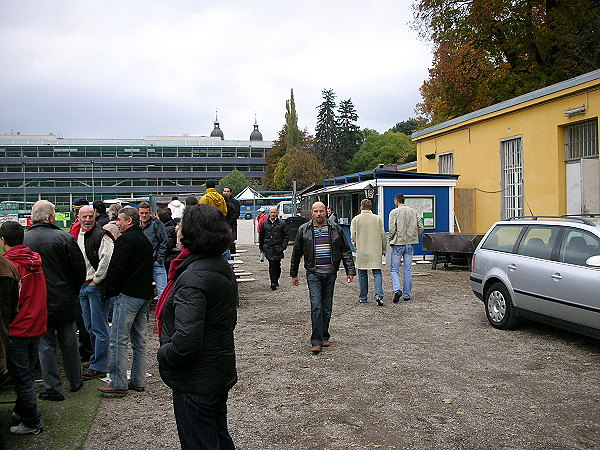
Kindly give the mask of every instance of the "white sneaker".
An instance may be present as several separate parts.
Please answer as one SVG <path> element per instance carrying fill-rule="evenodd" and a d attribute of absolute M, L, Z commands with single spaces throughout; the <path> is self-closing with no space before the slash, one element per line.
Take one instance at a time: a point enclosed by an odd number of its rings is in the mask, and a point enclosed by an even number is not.
<path fill-rule="evenodd" d="M 28 426 L 23 423 L 21 423 L 18 425 L 10 427 L 10 432 L 14 434 L 19 434 L 24 435 L 29 434 L 36 435 L 42 432 L 43 428 L 32 428 Z"/>

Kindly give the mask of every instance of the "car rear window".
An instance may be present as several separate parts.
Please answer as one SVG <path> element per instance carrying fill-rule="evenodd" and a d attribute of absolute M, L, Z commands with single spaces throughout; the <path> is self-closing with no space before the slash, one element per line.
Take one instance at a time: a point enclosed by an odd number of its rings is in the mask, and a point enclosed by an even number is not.
<path fill-rule="evenodd" d="M 490 233 L 485 240 L 481 248 L 489 250 L 493 250 L 512 253 L 518 238 L 521 232 L 525 227 L 524 225 L 497 225 Z"/>

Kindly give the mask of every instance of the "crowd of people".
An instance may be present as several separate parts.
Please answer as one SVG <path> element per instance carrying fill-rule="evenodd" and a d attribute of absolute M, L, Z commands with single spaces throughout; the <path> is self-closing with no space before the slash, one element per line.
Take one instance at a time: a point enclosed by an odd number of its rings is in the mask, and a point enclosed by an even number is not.
<path fill-rule="evenodd" d="M 227 429 L 227 395 L 237 380 L 233 334 L 237 319 L 238 290 L 236 278 L 227 260 L 234 251 L 240 207 L 227 186 L 220 195 L 214 181 L 208 181 L 205 196 L 185 198 L 185 205 L 175 198 L 154 216 L 149 203 L 141 202 L 137 208 L 86 202 L 82 197 L 73 202 L 78 217 L 67 233 L 56 225 L 54 204 L 42 199 L 32 207 L 32 225 L 27 232 L 18 222 L 3 222 L 0 233 L 5 253 L 0 259 L 0 372 L 11 375 L 17 398 L 12 416 L 15 423 L 9 431 L 16 434 L 38 434 L 45 428 L 37 400 L 64 401 L 63 384 L 58 368 L 56 346 L 60 346 L 64 372 L 70 392 L 80 391 L 84 381 L 100 378 L 108 382 L 96 388 L 107 397 L 124 397 L 131 391 L 144 392 L 146 385 L 148 319 L 151 299 L 156 298 L 154 332 L 159 335 L 160 347 L 157 356 L 162 379 L 173 391 L 173 404 L 181 448 L 235 448 Z M 329 332 L 335 283 L 340 264 L 344 266 L 348 283 L 358 274 L 360 286 L 359 303 L 368 302 L 368 269 L 373 271 L 376 304 L 383 305 L 382 260 L 389 239 L 392 251 L 391 275 L 394 292 L 393 302 L 410 299 L 413 246 L 424 229 L 414 210 L 404 205 L 404 197 L 399 193 L 389 217 L 390 231 L 386 238 L 382 218 L 372 213 L 371 200 L 362 200 L 360 214 L 351 221 L 351 240 L 356 250 L 356 259 L 335 214 L 320 201 L 312 204 L 312 219 L 299 227 L 291 253 L 290 273 L 292 285 L 299 286 L 299 264 L 303 258 L 311 307 L 311 351 L 316 354 L 331 345 Z M 269 262 L 270 289 L 278 290 L 282 260 L 290 238 L 287 223 L 279 218 L 275 207 L 259 221 L 259 250 Z M 44 390 L 36 395 L 33 373 L 39 361 Z M 404 281 L 400 287 L 399 267 L 404 260 Z M 133 356 L 128 360 L 129 345 Z"/>
<path fill-rule="evenodd" d="M 63 384 L 57 363 L 57 343 L 60 348 L 64 376 L 72 393 L 79 391 L 86 380 L 101 379 L 108 382 L 97 388 L 106 397 L 124 397 L 131 391 L 144 392 L 146 384 L 148 319 L 151 300 L 156 299 L 155 328 L 161 343 L 158 359 L 161 377 L 173 390 L 174 409 L 182 448 L 234 448 L 226 426 L 226 395 L 237 380 L 233 336 L 236 321 L 237 285 L 233 272 L 223 256 L 233 248 L 239 208 L 230 188 L 224 189 L 224 196 L 216 191 L 214 182 L 208 182 L 206 194 L 199 199 L 190 195 L 183 205 L 176 197 L 154 216 L 148 202 L 141 202 L 137 208 L 112 205 L 108 208 L 101 200 L 90 203 L 82 197 L 73 201 L 76 220 L 67 232 L 57 226 L 55 206 L 47 200 L 36 201 L 31 212 L 32 224 L 27 233 L 19 222 L 7 221 L 0 227 L 4 256 L 0 256 L 0 383 L 10 375 L 16 395 L 10 433 L 36 435 L 43 431 L 44 423 L 37 401 L 64 401 Z M 44 389 L 36 394 L 34 372 L 39 365 Z M 129 345 L 133 358 L 128 359 Z"/>

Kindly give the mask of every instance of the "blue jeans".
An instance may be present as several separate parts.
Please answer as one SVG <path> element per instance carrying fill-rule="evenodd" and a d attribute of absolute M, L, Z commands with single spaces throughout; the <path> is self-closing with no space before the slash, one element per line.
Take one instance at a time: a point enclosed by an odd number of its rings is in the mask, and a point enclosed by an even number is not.
<path fill-rule="evenodd" d="M 227 401 L 228 393 L 207 396 L 173 390 L 173 403 L 178 433 L 182 450 L 193 449 L 236 449 L 227 428 Z"/>
<path fill-rule="evenodd" d="M 307 277 L 311 307 L 311 320 L 312 324 L 311 345 L 322 345 L 324 339 L 329 340 L 330 336 L 329 332 L 329 328 L 332 312 L 334 287 L 337 275 L 336 273 L 329 273 L 307 272 Z"/>
<path fill-rule="evenodd" d="M 21 417 L 21 422 L 32 428 L 43 428 L 42 416 L 37 407 L 37 396 L 34 384 L 35 379 L 34 372 L 37 362 L 40 337 L 31 338 L 9 337 L 8 348 L 8 369 L 14 383 L 14 387 L 16 394 L 16 401 L 14 412 Z"/>
<path fill-rule="evenodd" d="M 56 358 L 56 344 L 57 338 L 61 350 L 63 362 L 63 368 L 70 385 L 71 390 L 79 387 L 81 383 L 81 363 L 76 332 L 76 322 L 74 320 L 65 322 L 48 322 L 47 329 L 47 333 L 40 337 L 39 357 L 45 391 L 52 396 L 57 396 L 62 395 L 62 383 L 59 374 Z"/>
<path fill-rule="evenodd" d="M 131 383 L 138 387 L 145 387 L 147 362 L 146 351 L 148 300 L 128 296 L 120 293 L 115 299 L 110 340 L 110 358 L 108 367 L 111 379 L 110 386 L 119 389 L 128 389 L 127 374 L 128 346 L 131 341 L 133 356 L 131 368 Z"/>
<path fill-rule="evenodd" d="M 110 335 L 108 323 L 108 302 L 103 303 L 103 287 L 95 285 L 84 285 L 80 291 L 80 301 L 85 328 L 89 333 L 93 352 L 90 358 L 90 362 L 89 369 L 101 372 L 107 372 L 108 368 L 108 355 L 110 340 Z"/>
<path fill-rule="evenodd" d="M 368 270 L 358 269 L 359 284 L 360 288 L 359 299 L 360 302 L 367 302 L 368 298 Z M 384 295 L 382 284 L 382 269 L 372 269 L 373 277 L 374 277 L 375 299 L 383 299 Z"/>
<path fill-rule="evenodd" d="M 160 264 L 154 263 L 153 268 L 153 278 L 156 285 L 157 298 L 159 298 L 167 283 L 167 275 L 166 270 L 164 264 Z"/>
<path fill-rule="evenodd" d="M 413 244 L 407 244 L 405 245 L 391 245 L 392 251 L 390 269 L 393 288 L 394 292 L 403 291 L 403 298 L 410 298 L 410 295 L 412 287 L 412 263 L 414 252 Z M 402 289 L 400 286 L 400 281 L 399 270 L 402 259 L 403 263 L 403 280 Z"/>

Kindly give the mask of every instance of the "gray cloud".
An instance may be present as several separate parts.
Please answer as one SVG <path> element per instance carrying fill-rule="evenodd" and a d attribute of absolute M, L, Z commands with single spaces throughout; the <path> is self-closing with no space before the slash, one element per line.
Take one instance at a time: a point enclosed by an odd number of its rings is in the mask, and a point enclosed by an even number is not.
<path fill-rule="evenodd" d="M 53 2 L 5 2 L 0 8 L 0 25 L 2 81 L 0 85 L 0 133 L 18 129 L 27 134 L 61 133 L 67 137 L 139 137 L 167 134 L 210 134 L 216 108 L 226 138 L 248 139 L 256 112 L 264 139 L 274 139 L 284 123 L 285 104 L 290 88 L 294 88 L 300 126 L 313 132 L 322 88 L 332 88 L 340 99 L 352 98 L 360 116 L 359 125 L 384 131 L 399 121 L 414 115 L 415 104 L 420 101 L 418 88 L 426 77 L 432 53 L 408 28 L 411 0 L 380 0 L 372 5 L 343 1 L 304 1 L 301 7 L 283 2 L 267 1 L 214 3 L 176 0 L 172 1 L 85 2 L 64 0 Z"/>

